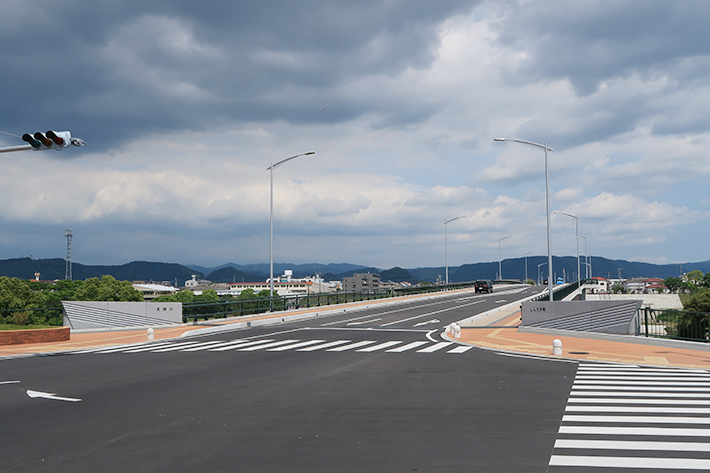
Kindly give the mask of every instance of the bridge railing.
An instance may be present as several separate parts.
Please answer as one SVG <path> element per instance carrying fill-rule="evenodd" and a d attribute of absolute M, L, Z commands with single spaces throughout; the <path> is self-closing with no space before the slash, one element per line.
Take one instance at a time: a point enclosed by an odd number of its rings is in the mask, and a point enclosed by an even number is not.
<path fill-rule="evenodd" d="M 710 343 L 710 313 L 695 312 L 676 310 L 663 310 L 647 308 L 639 309 L 639 334 L 649 337 L 676 339 L 694 341 L 702 341 Z"/>
<path fill-rule="evenodd" d="M 271 298 L 237 299 L 237 298 L 223 299 L 216 301 L 189 303 L 183 303 L 183 321 L 217 318 L 237 317 L 275 311 L 279 311 L 326 306 L 420 294 L 442 292 L 475 287 L 475 282 L 467 282 L 444 285 L 436 285 L 413 287 L 378 289 L 350 292 L 345 291 L 308 294 L 298 294 L 286 296 L 275 296 Z"/>

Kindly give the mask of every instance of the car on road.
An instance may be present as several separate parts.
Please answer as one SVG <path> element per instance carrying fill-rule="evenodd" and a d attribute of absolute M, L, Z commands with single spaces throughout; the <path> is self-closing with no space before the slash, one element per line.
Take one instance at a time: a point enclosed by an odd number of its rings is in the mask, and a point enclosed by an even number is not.
<path fill-rule="evenodd" d="M 476 281 L 475 284 L 475 292 L 477 293 L 481 293 L 485 292 L 488 293 L 492 293 L 492 286 L 486 281 Z"/>

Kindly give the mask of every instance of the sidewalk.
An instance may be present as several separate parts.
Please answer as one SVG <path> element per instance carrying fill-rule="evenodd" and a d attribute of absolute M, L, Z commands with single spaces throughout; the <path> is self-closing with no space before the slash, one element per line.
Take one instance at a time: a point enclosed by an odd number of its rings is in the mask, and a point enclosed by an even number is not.
<path fill-rule="evenodd" d="M 453 341 L 474 345 L 484 348 L 524 354 L 553 357 L 552 343 L 556 338 L 562 341 L 563 358 L 582 360 L 703 369 L 710 369 L 710 346 L 702 343 L 616 335 L 609 335 L 586 332 L 556 331 L 520 327 L 520 311 L 515 303 L 509 308 L 461 323 L 461 338 L 449 337 Z M 134 330 L 121 330 L 72 333 L 70 341 L 0 346 L 0 358 L 52 353 L 143 342 L 147 342 L 147 331 L 143 328 Z M 212 331 L 216 332 L 245 325 L 245 318 L 235 319 L 215 319 L 196 325 L 186 324 L 164 328 L 154 327 L 154 340 L 173 339 Z M 275 313 L 249 317 L 248 322 L 254 325 L 268 321 L 278 324 L 286 318 L 296 318 L 313 317 L 333 310 L 342 311 L 342 307 L 331 306 L 303 310 L 293 313 Z M 378 303 L 397 303 L 396 299 L 358 303 L 347 309 L 355 309 Z"/>
<path fill-rule="evenodd" d="M 516 307 L 495 313 L 483 318 L 461 325 L 461 337 L 452 340 L 491 349 L 532 355 L 553 356 L 553 340 L 558 339 L 562 342 L 562 356 L 555 357 L 598 362 L 610 362 L 684 368 L 710 369 L 710 346 L 699 342 L 690 342 L 631 336 L 526 328 L 517 328 L 520 324 L 520 310 Z"/>

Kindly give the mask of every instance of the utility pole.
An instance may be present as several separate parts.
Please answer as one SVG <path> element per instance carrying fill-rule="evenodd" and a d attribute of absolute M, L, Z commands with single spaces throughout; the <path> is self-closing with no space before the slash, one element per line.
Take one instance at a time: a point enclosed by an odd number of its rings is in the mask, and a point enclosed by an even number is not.
<path fill-rule="evenodd" d="M 73 280 L 72 271 L 72 242 L 73 234 L 72 227 L 69 228 L 71 229 L 65 230 L 64 234 L 67 239 L 67 253 L 66 260 L 65 279 L 71 281 Z"/>

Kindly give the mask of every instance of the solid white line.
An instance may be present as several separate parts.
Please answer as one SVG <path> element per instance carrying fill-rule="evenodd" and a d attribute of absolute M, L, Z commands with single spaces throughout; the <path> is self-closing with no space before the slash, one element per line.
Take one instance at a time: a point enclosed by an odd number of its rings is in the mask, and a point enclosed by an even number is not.
<path fill-rule="evenodd" d="M 653 404 L 658 405 L 662 404 L 683 405 L 708 405 L 707 401 L 700 400 L 672 399 L 626 399 L 604 398 L 579 398 L 575 397 L 568 399 L 568 403 L 578 403 L 601 404 Z"/>
<path fill-rule="evenodd" d="M 710 417 L 690 417 L 644 416 L 610 416 L 588 415 L 564 415 L 561 422 L 594 422 L 617 423 L 655 423 L 662 424 L 666 423 L 677 424 L 710 424 Z"/>
<path fill-rule="evenodd" d="M 402 343 L 402 341 L 390 341 L 382 343 L 376 345 L 358 350 L 356 351 L 361 352 L 371 352 L 382 349 Z"/>
<path fill-rule="evenodd" d="M 600 385 L 621 385 L 638 386 L 642 385 L 651 386 L 662 386 L 693 387 L 710 387 L 710 382 L 683 382 L 667 381 L 669 382 L 661 381 L 643 381 L 625 380 L 621 381 L 607 380 L 608 381 L 600 380 L 579 380 L 575 379 L 574 385 L 599 384 Z"/>
<path fill-rule="evenodd" d="M 19 381 L 4 381 L 0 382 L 0 384 L 16 384 L 21 382 Z"/>
<path fill-rule="evenodd" d="M 401 323 L 420 318 L 427 317 L 432 315 L 449 311 L 453 310 L 457 310 L 461 308 L 481 303 L 484 301 L 477 301 L 471 303 L 453 307 L 439 310 L 437 311 L 431 312 L 421 315 L 407 318 L 385 324 L 379 325 L 382 327 Z"/>
<path fill-rule="evenodd" d="M 606 386 L 596 385 L 583 385 L 579 386 L 573 386 L 572 390 L 580 392 L 583 390 L 590 390 L 625 391 L 644 391 L 667 392 L 669 396 L 676 396 L 681 397 L 688 392 L 708 392 L 708 388 L 692 387 L 685 387 L 681 389 L 673 387 L 657 386 L 620 386 L 610 385 Z"/>
<path fill-rule="evenodd" d="M 238 348 L 237 351 L 254 351 L 274 347 L 295 342 L 297 342 L 297 339 L 289 339 L 287 340 L 283 340 L 277 341 L 270 343 L 252 346 L 245 348 Z"/>
<path fill-rule="evenodd" d="M 694 372 L 690 371 L 674 370 L 637 370 L 633 371 L 625 370 L 601 370 L 596 369 L 592 370 L 579 370 L 577 374 L 585 376 L 590 375 L 601 375 L 610 377 L 621 376 L 644 376 L 649 375 L 671 377 L 687 376 L 696 377 L 710 377 L 710 373 L 706 371 L 698 371 Z"/>
<path fill-rule="evenodd" d="M 447 353 L 458 354 L 463 353 L 473 348 L 473 346 L 460 346 L 451 350 L 447 351 Z"/>
<path fill-rule="evenodd" d="M 559 434 L 607 435 L 639 435 L 663 436 L 661 437 L 672 436 L 701 437 L 710 437 L 710 429 L 678 428 L 667 428 L 661 427 L 657 428 L 651 427 L 608 427 L 586 426 L 566 426 L 564 425 L 559 428 Z"/>
<path fill-rule="evenodd" d="M 305 348 L 299 349 L 296 351 L 303 351 L 305 352 L 310 351 L 314 351 L 322 349 L 328 348 L 350 342 L 352 340 L 338 340 L 334 341 L 322 344 Z"/>
<path fill-rule="evenodd" d="M 710 459 L 704 459 L 641 457 L 613 457 L 591 456 L 569 456 L 551 455 L 549 466 L 569 466 L 592 467 L 635 468 L 662 469 L 660 470 L 679 469 L 704 470 L 710 469 Z"/>
<path fill-rule="evenodd" d="M 416 341 L 406 345 L 395 348 L 386 351 L 389 352 L 398 353 L 406 351 L 420 346 L 429 343 L 428 341 Z"/>
<path fill-rule="evenodd" d="M 220 351 L 234 350 L 248 346 L 252 346 L 254 345 L 267 343 L 274 341 L 271 339 L 266 339 L 264 340 L 259 340 L 247 342 L 238 341 L 231 345 L 226 346 L 209 350 L 209 351 L 222 352 Z"/>
<path fill-rule="evenodd" d="M 557 439 L 553 448 L 596 449 L 621 450 L 638 450 L 661 451 L 684 451 L 688 452 L 693 451 L 706 452 L 710 451 L 710 444 L 706 443 L 684 442 L 665 442 L 643 441 L 620 441 L 598 440 L 583 440 Z"/>
<path fill-rule="evenodd" d="M 634 376 L 630 379 L 635 382 L 638 381 L 661 381 L 665 384 L 672 383 L 675 385 L 679 382 L 693 382 L 706 380 L 710 383 L 710 376 L 696 377 L 681 377 L 677 375 L 675 376 Z M 596 380 L 619 381 L 626 382 L 630 380 L 629 375 L 611 376 L 595 376 L 577 375 L 575 379 L 578 380 Z"/>
<path fill-rule="evenodd" d="M 366 340 L 367 341 L 363 341 L 357 342 L 347 345 L 329 349 L 326 351 L 333 352 L 337 352 L 344 351 L 357 348 L 363 346 L 374 343 L 376 343 L 376 341 L 372 341 Z"/>
<path fill-rule="evenodd" d="M 622 406 L 571 406 L 567 405 L 564 412 L 608 412 L 632 414 L 635 413 L 649 413 L 658 414 L 662 413 L 667 414 L 710 414 L 710 408 L 674 408 L 668 407 L 664 408 L 660 407 L 644 407 Z"/>
<path fill-rule="evenodd" d="M 283 351 L 292 349 L 299 348 L 319 343 L 325 342 L 325 340 L 308 340 L 310 341 L 305 341 L 289 345 L 282 346 L 275 348 L 268 349 L 267 351 Z"/>
<path fill-rule="evenodd" d="M 439 342 L 439 343 L 417 351 L 416 353 L 431 353 L 438 350 L 442 349 L 452 344 L 452 342 Z"/>
<path fill-rule="evenodd" d="M 591 396 L 608 397 L 612 396 L 619 397 L 656 397 L 668 399 L 671 404 L 675 398 L 703 398 L 710 399 L 710 393 L 705 392 L 701 393 L 686 393 L 686 392 L 674 394 L 670 394 L 667 392 L 645 392 L 641 391 L 621 392 L 611 392 L 607 391 L 601 392 L 577 390 L 573 390 L 570 394 L 572 396 Z"/>

